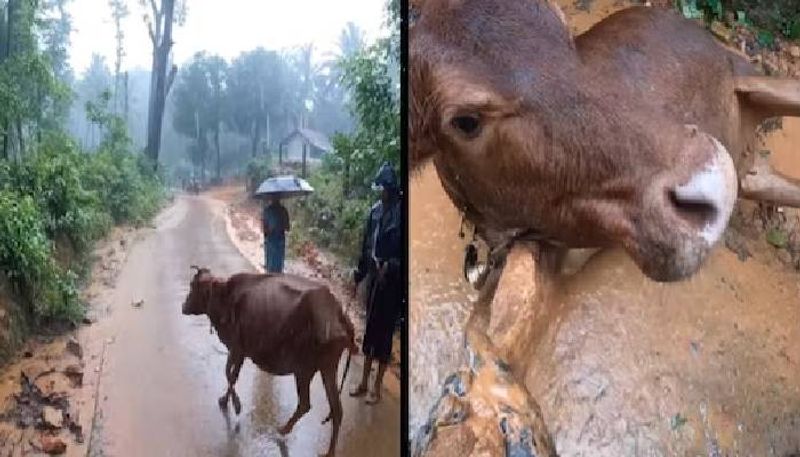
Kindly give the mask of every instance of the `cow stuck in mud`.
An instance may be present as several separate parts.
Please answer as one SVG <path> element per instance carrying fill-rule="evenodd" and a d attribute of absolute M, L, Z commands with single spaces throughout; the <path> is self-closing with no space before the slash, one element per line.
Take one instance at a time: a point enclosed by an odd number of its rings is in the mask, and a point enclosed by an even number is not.
<path fill-rule="evenodd" d="M 525 435 L 523 455 L 557 455 L 538 404 L 521 388 L 528 417 L 491 396 L 494 391 L 518 387 L 531 350 L 552 320 L 553 298 L 568 251 L 578 248 L 622 247 L 646 276 L 657 281 L 677 281 L 694 276 L 724 233 L 738 197 L 800 207 L 800 184 L 758 164 L 756 128 L 766 119 L 777 116 L 800 116 L 800 81 L 761 76 L 746 58 L 718 43 L 708 31 L 673 12 L 637 6 L 612 14 L 581 35 L 572 36 L 558 7 L 548 0 L 413 0 L 409 38 L 409 151 L 412 170 L 431 160 L 448 197 L 492 251 L 465 332 L 473 365 L 446 387 L 416 439 L 416 455 L 440 455 L 460 442 L 453 437 L 470 436 L 474 445 L 460 455 L 477 455 L 486 448 L 511 450 Z M 496 377 L 492 370 L 510 373 L 498 383 L 471 382 Z M 458 423 L 447 422 L 452 411 L 476 411 L 460 415 Z"/>
<path fill-rule="evenodd" d="M 316 373 L 320 371 L 330 408 L 330 413 L 323 423 L 332 419 L 332 433 L 327 456 L 334 455 L 342 414 L 339 390 L 336 385 L 336 374 L 342 352 L 347 348 L 349 352 L 342 380 L 346 377 L 351 354 L 357 353 L 354 338 L 354 327 L 337 300 L 325 285 L 295 275 L 239 273 L 226 279 L 213 276 L 207 268 L 192 267 L 197 270 L 191 281 L 189 293 L 182 307 L 183 315 L 207 315 L 220 340 L 229 350 L 226 366 L 227 390 L 219 400 L 219 408 L 226 409 L 230 398 L 237 414 L 241 412 L 241 404 L 234 388 L 244 359 L 249 357 L 260 369 L 273 375 L 294 375 L 298 397 L 298 406 L 286 424 L 279 428 L 280 434 L 288 434 L 300 418 L 310 410 L 310 382 Z"/>
<path fill-rule="evenodd" d="M 696 272 L 725 230 L 737 196 L 800 205 L 798 184 L 775 174 L 765 181 L 745 179 L 753 166 L 756 126 L 769 117 L 800 114 L 800 82 L 758 76 L 754 67 L 744 58 L 722 46 L 702 27 L 674 13 L 653 8 L 635 7 L 613 14 L 582 35 L 572 38 L 557 7 L 546 1 L 429 0 L 416 2 L 418 10 L 409 34 L 409 143 L 412 168 L 432 159 L 446 193 L 492 248 L 519 239 L 532 239 L 563 248 L 621 246 L 648 277 L 662 282 L 685 279 Z"/>

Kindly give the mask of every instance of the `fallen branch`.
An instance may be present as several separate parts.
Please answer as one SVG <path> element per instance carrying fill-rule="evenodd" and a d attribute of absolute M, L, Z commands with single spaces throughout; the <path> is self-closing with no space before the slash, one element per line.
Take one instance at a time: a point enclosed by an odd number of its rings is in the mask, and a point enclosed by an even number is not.
<path fill-rule="evenodd" d="M 776 171 L 765 161 L 760 161 L 741 181 L 741 197 L 750 200 L 768 202 L 781 206 L 800 208 L 800 181 L 782 175 Z"/>

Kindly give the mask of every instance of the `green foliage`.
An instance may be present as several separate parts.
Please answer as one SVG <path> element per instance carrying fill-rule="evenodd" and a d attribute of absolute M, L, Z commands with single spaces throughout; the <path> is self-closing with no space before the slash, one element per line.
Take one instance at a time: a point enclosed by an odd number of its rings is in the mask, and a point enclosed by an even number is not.
<path fill-rule="evenodd" d="M 356 261 L 358 257 L 364 222 L 372 201 L 368 198 L 356 198 L 342 199 L 342 184 L 340 179 L 321 169 L 308 178 L 315 192 L 307 198 L 292 200 L 288 209 L 294 220 L 292 224 L 293 229 L 289 234 L 289 247 L 296 249 L 307 239 L 313 239 L 318 245 L 351 262 Z"/>
<path fill-rule="evenodd" d="M 0 134 L 7 138 L 15 136 L 14 142 L 21 154 L 24 147 L 24 138 L 20 138 L 20 132 L 26 127 L 34 127 L 51 126 L 64 117 L 69 97 L 69 91 L 59 78 L 63 73 L 65 58 L 63 47 L 53 46 L 50 41 L 62 31 L 65 25 L 45 19 L 45 13 L 53 6 L 46 2 L 42 4 L 25 0 L 10 0 L 5 7 L 7 15 L 0 15 L 0 30 L 7 32 L 11 30 L 10 34 L 4 33 L 0 40 Z M 9 141 L 4 141 L 3 153 L 8 154 Z M 44 43 L 40 43 L 40 36 L 44 36 Z M 58 24 L 58 31 L 54 28 Z"/>
<path fill-rule="evenodd" d="M 353 98 L 351 108 L 359 123 L 353 135 L 336 135 L 333 140 L 335 151 L 334 155 L 340 163 L 338 166 L 345 170 L 346 187 L 348 192 L 352 183 L 356 192 L 368 186 L 381 163 L 388 160 L 397 166 L 400 162 L 400 110 L 397 68 L 394 64 L 399 60 L 399 43 L 394 43 L 400 36 L 392 34 L 389 39 L 381 41 L 374 45 L 341 61 L 342 82 L 351 92 Z"/>
<path fill-rule="evenodd" d="M 260 136 L 262 129 L 266 130 L 266 121 L 268 114 L 272 122 L 281 117 L 290 109 L 290 99 L 285 95 L 290 92 L 287 62 L 276 52 L 258 48 L 235 58 L 228 73 L 228 88 L 226 102 L 227 122 L 232 129 L 246 136 Z M 257 148 L 250 152 L 255 155 Z"/>
<path fill-rule="evenodd" d="M 800 3 L 795 0 L 730 0 L 725 2 L 725 6 L 731 11 L 739 11 L 745 14 L 749 23 L 773 35 L 779 35 L 792 40 L 800 39 Z"/>
<path fill-rule="evenodd" d="M 257 156 L 253 158 L 248 162 L 246 170 L 247 188 L 249 192 L 255 191 L 260 184 L 266 179 L 274 175 L 272 164 L 271 154 L 267 154 L 265 155 Z"/>
<path fill-rule="evenodd" d="M 226 93 L 227 63 L 220 56 L 209 56 L 204 53 L 197 53 L 189 64 L 181 70 L 174 92 L 175 109 L 173 113 L 173 126 L 176 132 L 195 140 L 193 147 L 190 151 L 190 158 L 195 165 L 205 165 L 208 158 L 208 143 L 207 134 L 218 131 L 223 120 L 223 106 Z"/>
<path fill-rule="evenodd" d="M 290 244 L 295 246 L 306 237 L 353 262 L 359 253 L 364 221 L 369 209 L 378 196 L 369 190 L 378 169 L 383 162 L 390 160 L 397 168 L 400 164 L 400 112 L 399 89 L 399 2 L 392 0 L 387 3 L 389 35 L 372 46 L 342 57 L 337 66 L 342 84 L 350 91 L 351 109 L 357 121 L 355 131 L 350 135 L 336 134 L 332 141 L 334 152 L 324 157 L 322 166 L 311 176 L 310 181 L 316 192 L 309 197 L 295 201 L 292 213 L 296 220 L 292 227 L 303 227 L 290 234 Z"/>
<path fill-rule="evenodd" d="M 90 120 L 99 124 L 104 135 L 97 153 L 86 154 L 66 135 L 57 131 L 44 132 L 41 139 L 18 161 L 0 160 L 0 268 L 25 298 L 31 314 L 37 319 L 75 320 L 80 317 L 83 309 L 78 299 L 77 276 L 68 265 L 61 265 L 55 260 L 54 241 L 67 239 L 69 250 L 74 249 L 80 257 L 88 252 L 93 242 L 105 234 L 113 223 L 143 223 L 154 215 L 164 200 L 164 187 L 161 179 L 142 155 L 130 153 L 130 141 L 122 120 L 106 111 L 109 97 L 107 92 L 98 102 L 88 104 Z"/>
<path fill-rule="evenodd" d="M 80 154 L 72 141 L 60 134 L 48 134 L 38 148 L 30 154 L 21 163 L 13 165 L 13 179 L 9 182 L 20 194 L 34 196 L 44 217 L 46 234 L 52 239 L 59 235 L 65 235 L 78 250 L 87 249 L 91 242 L 104 234 L 110 225 L 110 219 L 99 205 L 97 194 L 85 188 L 81 171 L 85 168 L 86 156 Z"/>
<path fill-rule="evenodd" d="M 91 122 L 99 125 L 104 135 L 99 147 L 100 150 L 124 151 L 131 147 L 132 142 L 128 134 L 127 128 L 123 119 L 119 116 L 109 111 L 109 105 L 112 95 L 110 90 L 104 89 L 100 94 L 97 100 L 91 100 L 87 101 L 85 107 L 87 119 Z"/>
<path fill-rule="evenodd" d="M 787 232 L 779 228 L 771 228 L 766 234 L 766 239 L 768 243 L 777 248 L 783 248 L 787 246 L 789 239 Z"/>
<path fill-rule="evenodd" d="M 155 215 L 163 202 L 166 195 L 161 179 L 147 163 L 147 159 L 141 155 L 132 155 L 126 151 L 112 150 L 103 150 L 89 157 L 85 167 L 84 182 L 86 186 L 96 191 L 102 208 L 116 224 L 131 223 L 137 225 L 143 224 Z"/>
<path fill-rule="evenodd" d="M 67 89 L 54 78 L 48 57 L 34 53 L 25 53 L 11 56 L 6 59 L 0 67 L 0 126 L 0 130 L 12 121 L 29 122 L 40 122 L 53 104 L 65 102 L 69 96 Z M 50 98 L 41 97 L 43 93 L 49 94 Z"/>
<path fill-rule="evenodd" d="M 78 298 L 75 275 L 60 268 L 54 260 L 52 243 L 45 234 L 43 215 L 32 197 L 8 190 L 1 190 L 0 195 L 0 266 L 25 299 L 31 306 L 34 317 L 38 319 L 78 320 L 83 310 Z"/>
<path fill-rule="evenodd" d="M 676 0 L 676 5 L 685 17 L 696 19 L 703 19 L 708 23 L 715 20 L 720 21 L 724 20 L 726 13 L 730 13 L 738 23 L 747 25 L 754 28 L 760 45 L 765 46 L 773 46 L 776 36 L 780 35 L 785 38 L 793 40 L 800 39 L 800 3 L 795 0 Z"/>

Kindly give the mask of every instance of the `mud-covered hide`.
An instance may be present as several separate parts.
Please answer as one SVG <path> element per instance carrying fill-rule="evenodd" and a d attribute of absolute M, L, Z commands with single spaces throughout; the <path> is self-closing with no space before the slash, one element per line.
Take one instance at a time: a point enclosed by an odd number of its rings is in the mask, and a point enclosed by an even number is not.
<path fill-rule="evenodd" d="M 542 320 L 547 319 L 548 311 L 541 305 L 548 294 L 557 263 L 548 252 L 540 250 L 536 244 L 519 243 L 504 255 L 505 259 L 489 278 L 466 329 L 466 340 L 470 363 L 468 367 L 453 374 L 446 381 L 441 396 L 431 410 L 427 421 L 414 438 L 413 453 L 415 457 L 426 457 L 502 455 L 517 457 L 548 457 L 556 455 L 555 447 L 537 402 L 518 379 L 518 373 L 524 373 L 525 347 L 519 343 L 529 340 L 539 332 Z"/>
<path fill-rule="evenodd" d="M 224 293 L 214 297 L 209 310 L 211 319 L 223 343 L 233 352 L 240 352 L 265 371 L 278 375 L 294 373 L 301 367 L 316 367 L 316 360 L 333 345 L 348 346 L 353 334 L 352 324 L 345 315 L 339 302 L 325 285 L 299 276 L 284 274 L 279 275 L 263 274 L 239 274 L 230 277 L 225 284 Z"/>
<path fill-rule="evenodd" d="M 427 422 L 418 432 L 413 441 L 412 456 L 417 457 L 468 457 L 505 455 L 511 457 L 556 457 L 555 447 L 544 424 L 539 407 L 522 386 L 514 380 L 507 365 L 498 358 L 484 359 L 474 352 L 470 367 L 453 374 L 446 381 L 441 396 L 431 410 Z"/>

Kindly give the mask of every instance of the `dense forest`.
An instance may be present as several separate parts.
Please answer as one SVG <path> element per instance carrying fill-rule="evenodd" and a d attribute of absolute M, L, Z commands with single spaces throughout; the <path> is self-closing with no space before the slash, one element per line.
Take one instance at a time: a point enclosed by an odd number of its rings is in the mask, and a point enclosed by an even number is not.
<path fill-rule="evenodd" d="M 192 14 L 183 0 L 108 0 L 115 29 L 116 57 L 110 62 L 97 53 L 86 70 L 78 74 L 69 64 L 69 51 L 72 20 L 68 12 L 69 0 L 0 0 L 0 129 L 0 286 L 19 298 L 28 325 L 80 319 L 84 310 L 79 298 L 79 286 L 88 269 L 90 247 L 115 225 L 148 223 L 176 188 L 190 179 L 206 186 L 230 178 L 257 180 L 288 170 L 280 167 L 280 141 L 295 128 L 310 128 L 330 136 L 334 150 L 307 176 L 318 192 L 295 207 L 301 228 L 293 237 L 313 240 L 349 257 L 353 254 L 365 212 L 374 198 L 368 186 L 380 163 L 388 159 L 399 166 L 399 1 L 393 0 L 386 5 L 384 36 L 369 43 L 357 25 L 349 24 L 341 31 L 336 51 L 318 58 L 313 43 L 287 50 L 258 47 L 230 59 L 200 51 L 186 62 L 174 62 L 172 32 Z M 127 37 L 121 25 L 124 18 L 145 11 L 140 33 L 152 44 L 153 66 L 123 71 Z"/>

